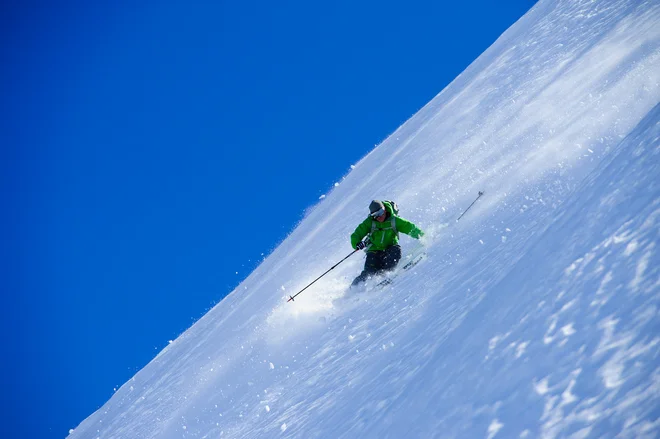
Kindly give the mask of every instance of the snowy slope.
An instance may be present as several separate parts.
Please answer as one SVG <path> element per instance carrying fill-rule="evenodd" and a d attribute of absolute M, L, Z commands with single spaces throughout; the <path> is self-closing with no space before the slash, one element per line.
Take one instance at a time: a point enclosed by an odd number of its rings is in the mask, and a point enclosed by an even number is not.
<path fill-rule="evenodd" d="M 658 246 L 660 200 L 660 4 L 656 1 L 541 1 L 441 93 L 358 164 L 244 283 L 160 354 L 69 435 L 74 438 L 429 437 L 660 437 L 660 286 Z M 424 228 L 428 258 L 385 289 L 338 301 L 362 267 L 364 255 L 353 256 L 290 304 L 285 296 L 295 293 L 351 251 L 347 237 L 365 216 L 371 198 L 395 199 L 406 217 Z M 460 222 L 454 221 L 481 189 L 487 192 Z M 419 243 L 402 236 L 403 252 L 413 252 Z"/>

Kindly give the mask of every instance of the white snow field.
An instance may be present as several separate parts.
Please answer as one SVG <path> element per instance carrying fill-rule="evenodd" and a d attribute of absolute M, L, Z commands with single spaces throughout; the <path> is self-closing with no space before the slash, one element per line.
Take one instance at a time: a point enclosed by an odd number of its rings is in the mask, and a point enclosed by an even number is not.
<path fill-rule="evenodd" d="M 367 156 L 312 210 L 283 243 L 238 287 L 121 388 L 106 404 L 71 431 L 70 438 L 654 438 L 660 437 L 660 227 L 660 3 L 656 1 L 541 0 L 450 85 Z M 381 290 L 370 289 L 343 299 L 350 282 L 361 270 L 365 254 L 356 253 L 289 304 L 286 300 L 352 251 L 348 237 L 368 213 L 368 204 L 373 199 L 395 199 L 403 215 L 427 232 L 421 242 L 401 235 L 403 253 L 413 253 L 423 243 L 428 258 Z M 483 189 L 483 196 L 459 222 L 455 220 Z"/>

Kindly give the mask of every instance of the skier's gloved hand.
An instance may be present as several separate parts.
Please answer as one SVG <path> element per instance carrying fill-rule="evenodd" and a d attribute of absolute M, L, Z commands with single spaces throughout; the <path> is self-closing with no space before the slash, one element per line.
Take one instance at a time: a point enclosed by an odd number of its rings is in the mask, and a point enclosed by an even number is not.
<path fill-rule="evenodd" d="M 361 250 L 365 248 L 366 246 L 365 242 L 364 242 L 361 241 L 356 244 L 356 250 Z"/>

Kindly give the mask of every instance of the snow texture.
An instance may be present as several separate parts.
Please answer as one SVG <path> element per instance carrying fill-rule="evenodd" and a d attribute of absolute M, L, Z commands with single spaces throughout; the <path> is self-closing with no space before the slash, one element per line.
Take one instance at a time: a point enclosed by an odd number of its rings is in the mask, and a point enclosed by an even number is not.
<path fill-rule="evenodd" d="M 518 438 L 660 438 L 660 286 L 658 246 L 660 206 L 660 3 L 653 1 L 542 0 L 506 32 L 458 78 L 360 162 L 308 214 L 301 224 L 237 289 L 165 349 L 97 411 L 72 431 L 69 438 L 433 438 Z M 402 215 L 425 229 L 426 259 L 382 290 L 364 292 L 358 301 L 338 301 L 363 265 L 363 254 L 351 257 L 291 303 L 285 297 L 298 291 L 350 252 L 348 236 L 367 213 L 368 203 L 373 199 L 396 199 Z M 486 193 L 459 222 L 454 221 L 482 189 Z M 418 243 L 402 235 L 403 252 L 410 252 Z"/>

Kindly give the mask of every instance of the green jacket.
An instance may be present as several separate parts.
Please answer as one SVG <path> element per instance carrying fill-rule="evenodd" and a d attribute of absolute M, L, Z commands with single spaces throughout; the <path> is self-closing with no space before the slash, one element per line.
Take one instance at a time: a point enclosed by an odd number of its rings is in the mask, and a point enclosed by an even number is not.
<path fill-rule="evenodd" d="M 368 252 L 375 251 L 381 251 L 393 245 L 398 245 L 398 232 L 404 233 L 416 239 L 420 238 L 425 233 L 411 222 L 394 215 L 390 203 L 383 202 L 388 215 L 385 221 L 381 223 L 369 216 L 357 227 L 351 236 L 351 246 L 355 249 L 357 244 L 366 236 L 370 234 L 370 239 L 371 243 L 367 250 Z M 392 217 L 394 218 L 396 229 L 396 233 L 392 227 Z"/>

